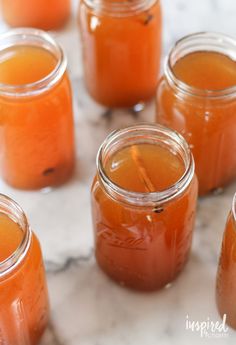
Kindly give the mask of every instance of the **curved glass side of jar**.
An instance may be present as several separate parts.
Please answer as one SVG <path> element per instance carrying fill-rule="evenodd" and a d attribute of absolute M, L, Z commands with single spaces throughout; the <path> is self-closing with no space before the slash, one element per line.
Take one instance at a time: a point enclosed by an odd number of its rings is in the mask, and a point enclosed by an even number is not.
<path fill-rule="evenodd" d="M 164 287 L 176 278 L 183 269 L 188 259 L 191 246 L 195 216 L 197 195 L 197 180 L 194 174 L 194 163 L 189 161 L 189 171 L 186 165 L 185 182 L 181 187 L 178 183 L 168 190 L 158 193 L 131 193 L 120 188 L 116 189 L 108 179 L 101 174 L 103 161 L 102 152 L 113 151 L 114 147 L 121 147 L 124 143 L 118 143 L 121 138 L 136 144 L 139 140 L 149 142 L 158 141 L 163 145 L 168 145 L 170 150 L 176 147 L 174 132 L 168 130 L 161 126 L 157 127 L 149 125 L 144 127 L 131 127 L 126 134 L 122 131 L 114 132 L 103 144 L 98 154 L 98 171 L 93 183 L 91 192 L 92 198 L 92 213 L 94 230 L 96 259 L 99 265 L 106 274 L 119 283 L 128 287 L 139 290 L 154 290 Z M 185 152 L 191 161 L 191 154 Z M 167 130 L 170 137 L 165 136 Z M 138 134 L 134 131 L 138 128 Z"/>
<path fill-rule="evenodd" d="M 23 44 L 48 50 L 57 60 L 57 65 L 51 73 L 43 79 L 31 84 L 12 86 L 0 84 L 0 99 L 1 115 L 0 119 L 1 165 L 1 172 L 5 181 L 13 187 L 23 189 L 38 189 L 50 186 L 57 186 L 67 181 L 72 174 L 74 166 L 74 131 L 71 88 L 66 69 L 66 59 L 61 49 L 49 35 L 42 31 L 30 29 L 16 29 L 0 36 L 0 50 Z"/>
<path fill-rule="evenodd" d="M 37 345 L 47 325 L 49 316 L 49 304 L 47 287 L 43 262 L 39 241 L 30 228 L 24 213 L 20 207 L 12 200 L 0 194 L 0 212 L 2 212 L 19 224 L 24 234 L 22 242 L 15 252 L 6 260 L 0 263 L 0 303 L 1 307 L 0 318 L 0 339 L 1 343 L 11 345 Z"/>
<path fill-rule="evenodd" d="M 150 100 L 155 94 L 159 75 L 161 51 L 161 34 L 162 30 L 161 7 L 159 0 L 135 0 L 132 4 L 126 1 L 119 1 L 115 2 L 107 0 L 81 0 L 79 7 L 79 24 L 82 43 L 84 76 L 86 85 L 89 93 L 98 103 L 110 107 L 132 107 L 136 105 Z"/>
<path fill-rule="evenodd" d="M 207 51 L 211 50 L 235 58 L 236 54 L 236 41 L 223 35 L 210 33 L 201 33 L 199 34 L 191 35 L 179 41 L 171 52 L 167 60 L 164 74 L 159 83 L 157 91 L 156 114 L 156 118 L 157 122 L 175 130 L 183 135 L 191 147 L 194 157 L 199 184 L 199 194 L 203 195 L 216 189 L 223 187 L 236 178 L 236 108 L 236 91 L 235 87 L 230 88 L 218 91 L 206 91 L 189 87 L 178 79 L 173 75 L 172 68 L 176 61 L 186 55 L 196 51 Z"/>
<path fill-rule="evenodd" d="M 15 1 L 7 0 L 0 0 L 0 4 L 4 20 L 12 27 L 32 27 L 47 30 L 59 29 L 65 24 L 68 19 L 70 15 L 71 7 L 70 0 L 49 0 L 51 1 L 43 0 L 13 0 Z"/>
<path fill-rule="evenodd" d="M 233 328 L 236 329 L 236 302 L 235 298 L 236 284 L 236 193 L 235 195 L 232 208 L 228 217 L 223 237 L 221 252 L 218 268 L 216 284 L 216 299 L 217 305 L 219 312 L 222 317 L 226 314 L 226 323 Z"/>

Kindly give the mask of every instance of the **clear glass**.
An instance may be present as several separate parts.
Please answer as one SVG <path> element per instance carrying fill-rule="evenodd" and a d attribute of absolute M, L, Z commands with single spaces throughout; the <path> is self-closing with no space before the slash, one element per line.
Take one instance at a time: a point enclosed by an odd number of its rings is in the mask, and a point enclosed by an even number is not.
<path fill-rule="evenodd" d="M 127 128 L 113 132 L 103 143 L 97 155 L 97 174 L 94 180 L 91 191 L 93 224 L 94 228 L 96 258 L 99 265 L 111 278 L 128 287 L 141 290 L 154 290 L 165 286 L 178 276 L 187 262 L 191 245 L 195 217 L 197 194 L 197 180 L 194 174 L 194 162 L 188 146 L 183 138 L 175 132 L 161 126 L 146 124 Z M 141 143 L 149 143 L 163 146 L 174 154 L 179 156 L 183 162 L 186 171 L 177 182 L 162 192 L 153 192 L 141 193 L 125 190 L 109 179 L 104 168 L 104 163 L 114 153 L 127 146 Z"/>
<path fill-rule="evenodd" d="M 132 107 L 150 100 L 155 94 L 159 75 L 161 51 L 161 35 L 162 29 L 161 6 L 159 0 L 109 1 L 111 0 L 81 0 L 79 7 L 79 24 L 82 43 L 84 75 L 86 85 L 89 93 L 98 102 L 109 107 Z"/>
<path fill-rule="evenodd" d="M 233 328 L 236 329 L 236 302 L 235 298 L 236 284 L 236 194 L 235 194 L 232 205 L 232 208 L 229 214 L 226 225 L 223 237 L 221 252 L 218 268 L 217 276 L 216 289 L 216 299 L 219 312 L 222 317 L 226 314 L 226 323 Z"/>
<path fill-rule="evenodd" d="M 199 192 L 202 195 L 224 186 L 236 178 L 236 96 L 236 85 L 222 90 L 208 90 L 192 87 L 177 78 L 173 71 L 173 67 L 177 61 L 188 54 L 195 52 L 205 52 L 209 51 L 223 54 L 229 57 L 234 61 L 236 60 L 236 40 L 221 34 L 204 32 L 191 35 L 184 38 L 177 42 L 168 57 L 165 66 L 164 74 L 159 83 L 157 93 L 156 118 L 157 122 L 176 130 L 183 135 L 188 142 L 192 150 L 194 156 L 196 167 L 196 172 L 199 182 Z"/>
<path fill-rule="evenodd" d="M 14 253 L 4 261 L 0 263 L 0 303 L 1 307 L 0 318 L 0 343 L 10 345 L 37 345 L 48 323 L 49 311 L 49 305 L 47 288 L 42 256 L 40 246 L 37 238 L 31 230 L 26 217 L 20 206 L 11 199 L 1 194 L 0 197 L 0 211 L 19 225 L 23 233 L 23 237 L 21 243 Z"/>
<path fill-rule="evenodd" d="M 14 29 L 0 36 L 0 54 L 7 49 L 15 49 L 22 46 L 35 47 L 48 51 L 54 56 L 57 62 L 54 70 L 45 77 L 33 83 L 14 85 L 0 84 L 0 106 L 1 110 L 0 123 L 0 152 L 1 174 L 6 182 L 14 187 L 22 189 L 38 189 L 62 184 L 71 176 L 74 166 L 74 132 L 71 89 L 66 70 L 67 63 L 63 52 L 59 45 L 45 32 L 32 29 Z"/>
<path fill-rule="evenodd" d="M 71 7 L 71 0 L 32 0 L 0 0 L 0 4 L 4 20 L 11 26 L 16 27 L 32 27 L 47 30 L 59 29 L 65 24 L 68 19 L 70 15 Z"/>

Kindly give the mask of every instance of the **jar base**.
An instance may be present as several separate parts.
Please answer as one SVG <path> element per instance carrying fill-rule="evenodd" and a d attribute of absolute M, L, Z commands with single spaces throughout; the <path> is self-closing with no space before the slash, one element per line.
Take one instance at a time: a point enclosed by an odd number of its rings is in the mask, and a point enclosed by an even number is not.
<path fill-rule="evenodd" d="M 86 92 L 91 101 L 96 103 L 101 106 L 111 109 L 125 109 L 130 110 L 134 113 L 139 113 L 145 109 L 146 105 L 146 104 L 153 100 L 155 96 L 155 91 L 151 93 L 145 97 L 135 97 L 131 100 L 123 99 L 125 100 L 117 100 L 113 99 L 108 100 L 103 97 L 99 96 L 96 95 L 95 92 L 90 91 L 90 88 L 85 84 L 85 88 L 87 92 Z"/>
<path fill-rule="evenodd" d="M 5 183 L 11 187 L 15 189 L 22 190 L 40 191 L 45 194 L 51 192 L 53 189 L 65 184 L 70 180 L 74 173 L 75 167 L 73 162 L 71 166 L 66 172 L 64 172 L 62 176 L 57 176 L 57 181 L 56 179 L 53 181 L 46 183 L 42 181 L 38 181 L 37 183 L 34 182 L 26 184 L 25 182 L 20 183 L 16 183 L 8 178 L 7 177 L 5 173 L 2 178 Z"/>
<path fill-rule="evenodd" d="M 173 285 L 175 280 L 178 279 L 179 275 L 182 273 L 182 269 L 181 271 L 176 273 L 172 278 L 165 282 L 160 284 L 156 283 L 152 284 L 140 284 L 133 282 L 129 282 L 122 280 L 119 279 L 102 267 L 102 266 L 96 258 L 97 263 L 101 271 L 112 281 L 121 287 L 129 290 L 138 292 L 142 293 L 149 293 L 156 292 L 162 290 L 166 290 L 171 289 Z M 183 269 L 184 271 L 184 266 Z"/>
<path fill-rule="evenodd" d="M 218 187 L 208 190 L 201 191 L 200 189 L 199 193 L 199 197 L 201 197 L 212 196 L 210 195 L 215 196 L 222 195 L 224 193 L 225 189 L 228 186 L 223 186 L 225 187 Z"/>

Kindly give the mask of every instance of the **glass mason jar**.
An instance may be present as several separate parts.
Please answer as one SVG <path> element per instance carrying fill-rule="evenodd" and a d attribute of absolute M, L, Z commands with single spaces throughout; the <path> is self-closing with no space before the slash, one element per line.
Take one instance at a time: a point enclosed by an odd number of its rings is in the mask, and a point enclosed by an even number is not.
<path fill-rule="evenodd" d="M 161 10 L 160 0 L 135 0 L 131 1 L 119 0 L 115 1 L 107 0 L 81 0 L 79 7 L 79 23 L 82 41 L 83 61 L 85 82 L 89 93 L 97 102 L 108 107 L 132 107 L 149 100 L 154 96 L 157 85 L 160 65 L 161 49 L 161 33 L 162 29 Z"/>
<path fill-rule="evenodd" d="M 2 176 L 7 183 L 14 187 L 22 189 L 38 189 L 50 186 L 55 186 L 63 183 L 71 176 L 74 166 L 74 134 L 71 91 L 70 84 L 66 70 L 67 62 L 61 48 L 49 35 L 42 31 L 31 29 L 14 29 L 0 36 L 0 144 L 0 159 Z M 22 84 L 21 80 L 30 80 L 33 74 L 37 74 L 35 81 Z M 37 75 L 42 72 L 41 78 Z"/>
<path fill-rule="evenodd" d="M 47 30 L 59 29 L 64 25 L 70 16 L 71 6 L 70 0 L 49 0 L 51 1 L 43 0 L 13 0 L 0 0 L 1 11 L 4 19 L 10 26 L 17 27 L 32 27 Z"/>
<path fill-rule="evenodd" d="M 201 195 L 224 186 L 236 178 L 236 85 L 216 90 L 210 90 L 202 88 L 193 87 L 177 77 L 174 70 L 177 63 L 187 56 L 194 56 L 195 53 L 205 54 L 214 53 L 214 58 L 228 60 L 227 63 L 235 64 L 236 54 L 236 41 L 222 34 L 206 33 L 199 33 L 188 36 L 178 41 L 169 54 L 165 67 L 164 74 L 160 81 L 157 92 L 157 122 L 176 130 L 182 134 L 189 143 L 193 153 L 196 166 L 196 172 L 199 182 L 199 191 Z M 196 83 L 205 78 L 207 73 L 211 74 L 214 69 L 214 61 L 209 62 L 208 71 L 199 74 L 198 80 L 193 81 Z M 221 80 L 225 75 L 219 66 L 226 68 L 225 61 L 217 66 L 219 76 L 215 72 L 214 82 Z M 185 74 L 187 75 L 188 68 L 182 61 L 182 68 L 185 68 Z M 235 66 L 231 73 L 235 75 Z M 200 68 L 200 62 L 196 68 Z"/>
<path fill-rule="evenodd" d="M 0 194 L 0 238 L 4 239 L 0 244 L 0 306 L 0 343 L 10 345 L 37 345 L 48 323 L 49 309 L 48 295 L 42 256 L 39 242 L 36 236 L 31 230 L 26 217 L 22 209 L 12 199 Z M 16 238 L 20 235 L 21 240 L 11 253 L 9 246 L 12 246 L 13 242 L 17 243 Z M 8 251 L 9 256 L 2 261 L 2 252 Z"/>
<path fill-rule="evenodd" d="M 235 297 L 236 285 L 236 194 L 235 194 L 232 205 L 232 208 L 229 214 L 226 225 L 223 237 L 221 252 L 218 268 L 217 276 L 216 291 L 216 299 L 219 312 L 222 317 L 226 314 L 226 323 L 233 328 L 236 329 L 236 301 Z"/>
<path fill-rule="evenodd" d="M 188 146 L 184 139 L 177 133 L 161 126 L 150 124 L 143 124 L 116 131 L 110 134 L 103 143 L 99 150 L 97 157 L 97 173 L 92 186 L 92 211 L 95 239 L 95 247 L 96 259 L 99 265 L 106 274 L 121 284 L 139 290 L 153 290 L 158 289 L 166 285 L 176 278 L 186 264 L 191 246 L 196 207 L 197 193 L 197 181 L 194 171 L 194 162 Z M 172 174 L 172 170 L 181 169 L 179 180 L 157 192 L 153 180 L 163 179 Z M 138 175 L 145 189 L 144 193 L 127 185 L 137 179 Z M 120 166 L 122 171 L 120 175 L 115 175 L 113 179 L 108 175 L 108 165 L 115 174 Z M 161 150 L 159 158 L 152 156 L 156 148 Z M 130 164 L 131 160 L 134 165 L 122 168 L 122 164 Z M 112 159 L 117 153 L 120 157 L 116 162 Z M 130 149 L 131 156 L 127 156 Z M 175 168 L 177 158 L 179 162 Z M 126 184 L 127 188 L 122 187 Z"/>

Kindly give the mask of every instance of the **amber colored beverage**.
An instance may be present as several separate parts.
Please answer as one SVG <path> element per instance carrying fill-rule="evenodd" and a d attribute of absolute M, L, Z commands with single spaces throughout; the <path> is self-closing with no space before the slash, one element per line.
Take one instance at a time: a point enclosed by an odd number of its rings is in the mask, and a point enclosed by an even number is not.
<path fill-rule="evenodd" d="M 216 189 L 223 187 L 236 178 L 236 64 L 235 55 L 236 57 L 235 41 L 222 35 L 206 33 L 193 35 L 180 40 L 170 54 L 163 77 L 160 82 L 157 93 L 157 122 L 179 131 L 189 143 L 194 156 L 199 184 L 199 193 L 203 195 Z"/>
<path fill-rule="evenodd" d="M 10 26 L 17 27 L 33 27 L 41 29 L 46 30 L 58 29 L 62 27 L 68 19 L 70 15 L 71 7 L 70 0 L 15 0 L 0 0 L 0 4 L 4 19 Z"/>
<path fill-rule="evenodd" d="M 0 293 L 0 343 L 10 345 L 37 345 L 47 325 L 49 313 L 49 307 L 47 287 L 46 283 L 41 251 L 39 243 L 35 235 L 30 229 L 24 214 L 20 207 L 11 200 L 0 194 Z"/>
<path fill-rule="evenodd" d="M 24 29 L 28 38 L 28 44 L 14 44 L 0 51 L 0 135 L 1 145 L 0 150 L 1 172 L 5 181 L 13 187 L 24 189 L 37 189 L 62 184 L 71 176 L 74 165 L 74 140 L 72 106 L 70 83 L 65 68 L 63 58 L 56 54 L 63 54 L 58 46 L 58 52 L 53 50 L 57 46 L 46 49 L 39 44 L 51 44 L 50 37 L 48 43 L 43 35 L 49 36 L 43 33 L 39 34 L 30 34 L 31 30 Z M 13 30 L 12 35 L 17 37 L 22 35 Z M 31 41 L 35 39 L 36 43 Z"/>
<path fill-rule="evenodd" d="M 173 67 L 173 71 L 177 78 L 183 82 L 193 87 L 205 90 L 220 90 L 231 87 L 236 85 L 236 62 L 227 56 L 226 55 L 211 51 L 201 51 L 185 55 L 184 57 L 177 61 Z"/>
<path fill-rule="evenodd" d="M 20 244 L 23 238 L 23 234 L 21 229 L 17 223 L 12 220 L 6 215 L 5 214 L 0 212 L 0 263 L 8 258 L 16 251 Z"/>
<path fill-rule="evenodd" d="M 224 233 L 217 275 L 216 294 L 216 299 L 219 312 L 222 317 L 226 314 L 226 323 L 233 328 L 236 329 L 236 297 L 235 299 L 236 291 L 236 194 L 233 203 L 233 207 L 229 215 L 226 225 Z"/>
<path fill-rule="evenodd" d="M 160 65 L 162 20 L 161 19 L 161 6 L 159 0 L 136 0 L 132 2 L 102 0 L 97 2 L 93 2 L 88 0 L 81 0 L 79 8 L 79 23 L 81 35 L 83 52 L 84 77 L 87 88 L 91 96 L 98 102 L 109 107 L 132 107 L 139 103 L 148 101 L 154 96 L 157 85 Z"/>
<path fill-rule="evenodd" d="M 182 270 L 187 261 L 191 245 L 197 195 L 197 182 L 194 172 L 193 162 L 187 146 L 178 135 L 164 128 L 150 125 L 140 125 L 115 132 L 109 136 L 102 146 L 98 154 L 98 172 L 92 187 L 92 207 L 95 238 L 96 258 L 99 265 L 109 276 L 121 284 L 139 290 L 153 290 L 161 288 L 175 279 Z M 183 143 L 185 147 L 182 152 L 180 147 Z M 180 140 L 177 145 L 176 141 Z"/>
<path fill-rule="evenodd" d="M 14 86 L 34 83 L 44 78 L 54 70 L 57 64 L 57 59 L 50 52 L 46 50 L 36 46 L 21 45 L 19 46 L 14 46 L 1 51 L 0 58 L 0 83 Z"/>
<path fill-rule="evenodd" d="M 149 192 L 162 191 L 173 185 L 181 178 L 185 171 L 184 163 L 179 158 L 162 146 L 149 144 L 135 144 L 124 148 L 117 152 L 106 162 L 105 167 L 106 174 L 109 178 L 111 180 L 118 185 L 127 190 L 144 193 L 145 192 Z M 131 178 L 127 178 L 127 173 L 133 177 Z M 157 168 L 155 162 L 158 162 L 158 173 Z"/>

